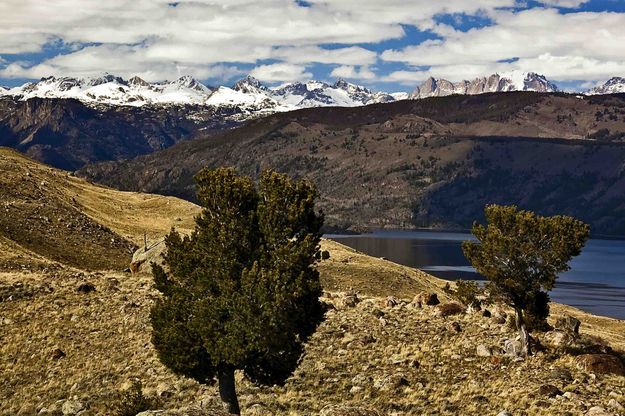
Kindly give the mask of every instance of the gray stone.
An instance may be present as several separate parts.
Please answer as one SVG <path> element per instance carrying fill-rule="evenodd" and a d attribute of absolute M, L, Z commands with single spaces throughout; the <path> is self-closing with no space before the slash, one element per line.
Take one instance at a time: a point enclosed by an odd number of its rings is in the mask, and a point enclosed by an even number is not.
<path fill-rule="evenodd" d="M 80 402 L 76 400 L 68 400 L 63 403 L 61 410 L 63 415 L 76 415 L 84 409 L 84 405 Z"/>
<path fill-rule="evenodd" d="M 555 327 L 559 330 L 566 333 L 578 335 L 579 333 L 579 328 L 581 323 L 578 319 L 571 316 L 565 316 L 558 319 L 555 324 Z"/>
<path fill-rule="evenodd" d="M 603 407 L 599 406 L 593 406 L 595 407 L 591 407 L 585 415 L 588 416 L 612 416 L 611 414 L 606 411 Z"/>
<path fill-rule="evenodd" d="M 488 357 L 492 355 L 490 348 L 483 344 L 479 344 L 476 349 L 476 352 L 477 356 L 484 357 Z"/>

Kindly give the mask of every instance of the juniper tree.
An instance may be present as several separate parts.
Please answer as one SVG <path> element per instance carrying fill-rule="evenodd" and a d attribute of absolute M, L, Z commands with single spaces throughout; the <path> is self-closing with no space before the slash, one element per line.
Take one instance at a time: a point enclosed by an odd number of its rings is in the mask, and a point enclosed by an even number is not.
<path fill-rule="evenodd" d="M 303 350 L 303 344 L 323 319 L 323 310 L 319 298 L 321 291 L 318 272 L 313 266 L 318 258 L 323 216 L 315 211 L 316 190 L 309 182 L 292 180 L 286 175 L 266 171 L 261 174 L 258 186 L 248 177 L 237 175 L 233 169 L 221 168 L 214 170 L 203 169 L 196 177 L 199 201 L 203 209 L 190 236 L 183 237 L 173 230 L 166 238 L 165 268 L 153 265 L 155 286 L 163 295 L 152 308 L 151 317 L 153 329 L 152 340 L 161 361 L 175 372 L 193 378 L 201 383 L 218 382 L 220 395 L 225 407 L 232 415 L 240 413 L 235 387 L 235 370 L 242 370 L 249 379 L 258 384 L 282 384 L 296 367 Z"/>
<path fill-rule="evenodd" d="M 546 292 L 553 288 L 559 273 L 569 270 L 568 263 L 572 257 L 579 255 L 589 235 L 589 226 L 575 218 L 560 215 L 549 217 L 539 216 L 529 211 L 518 210 L 515 206 L 488 205 L 485 209 L 486 226 L 474 222 L 472 232 L 478 241 L 465 241 L 462 246 L 465 255 L 478 272 L 488 279 L 491 294 L 511 306 L 515 311 L 517 328 L 520 334 L 523 355 L 530 355 L 529 335 L 524 315 L 528 309 L 535 308 L 537 299 L 548 299 Z M 549 310 L 541 312 L 546 315 Z"/>

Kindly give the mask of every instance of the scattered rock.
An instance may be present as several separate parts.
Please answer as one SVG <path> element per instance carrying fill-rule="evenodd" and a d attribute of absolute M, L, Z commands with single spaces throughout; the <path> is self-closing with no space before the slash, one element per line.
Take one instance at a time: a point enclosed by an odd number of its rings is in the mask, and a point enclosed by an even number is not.
<path fill-rule="evenodd" d="M 448 303 L 442 304 L 436 306 L 435 315 L 439 317 L 445 317 L 464 313 L 465 309 L 462 305 L 456 302 L 452 302 Z"/>
<path fill-rule="evenodd" d="M 544 334 L 544 339 L 546 342 L 554 347 L 564 347 L 571 346 L 575 344 L 577 338 L 574 334 L 570 332 L 566 332 L 559 330 L 553 330 Z"/>
<path fill-rule="evenodd" d="M 595 407 L 591 407 L 585 415 L 588 416 L 612 416 L 611 414 L 606 411 L 603 407 L 599 406 L 593 406 Z"/>
<path fill-rule="evenodd" d="M 578 319 L 571 316 L 565 316 L 558 319 L 555 324 L 555 328 L 565 333 L 579 335 L 579 328 L 581 323 Z"/>
<path fill-rule="evenodd" d="M 477 356 L 484 357 L 490 357 L 492 354 L 490 347 L 487 346 L 483 344 L 479 344 L 476 349 L 476 352 Z"/>
<path fill-rule="evenodd" d="M 491 316 L 491 312 L 487 309 L 484 309 L 482 312 L 482 316 L 488 318 L 492 317 Z"/>
<path fill-rule="evenodd" d="M 434 306 L 440 304 L 440 302 L 436 293 L 430 292 L 421 292 L 414 298 L 413 303 L 419 305 L 423 305 Z"/>
<path fill-rule="evenodd" d="M 51 355 L 52 359 L 57 360 L 62 358 L 66 356 L 66 353 L 62 350 L 59 348 L 57 348 L 53 350 Z"/>
<path fill-rule="evenodd" d="M 578 368 L 596 374 L 614 374 L 622 376 L 625 376 L 625 367 L 619 358 L 608 354 L 585 354 L 577 357 L 576 361 Z"/>
<path fill-rule="evenodd" d="M 497 414 L 497 416 L 513 416 L 511 412 L 504 410 Z"/>
<path fill-rule="evenodd" d="M 538 396 L 545 396 L 551 398 L 558 396 L 563 394 L 562 391 L 555 386 L 550 384 L 545 384 L 540 386 L 537 392 Z"/>
<path fill-rule="evenodd" d="M 325 250 L 321 251 L 321 259 L 324 260 L 328 260 L 330 257 L 330 252 L 328 250 Z"/>
<path fill-rule="evenodd" d="M 387 377 L 378 380 L 374 383 L 374 387 L 380 390 L 387 391 L 391 391 L 400 389 L 401 387 L 405 387 L 409 385 L 409 382 L 403 374 L 397 373 L 399 374 L 393 374 Z"/>
<path fill-rule="evenodd" d="M 611 399 L 610 399 L 607 405 L 608 407 L 609 408 L 619 412 L 621 412 L 625 411 L 625 407 L 615 399 L 613 398 Z"/>
<path fill-rule="evenodd" d="M 68 400 L 63 403 L 61 410 L 63 415 L 76 415 L 84 409 L 84 405 L 80 402 L 76 400 Z"/>
<path fill-rule="evenodd" d="M 93 283 L 86 282 L 79 285 L 76 290 L 81 293 L 87 294 L 95 291 L 96 289 L 95 285 L 91 284 Z"/>
<path fill-rule="evenodd" d="M 395 297 L 391 296 L 390 296 L 386 298 L 385 303 L 385 307 L 390 308 L 392 308 L 398 305 L 399 302 L 398 301 Z"/>
<path fill-rule="evenodd" d="M 353 293 L 345 293 L 340 299 L 340 305 L 344 308 L 352 308 L 356 306 L 360 301 L 357 294 Z"/>
<path fill-rule="evenodd" d="M 146 247 L 142 247 L 134 252 L 130 267 L 131 273 L 136 273 L 144 271 L 148 273 L 151 269 L 151 264 L 154 263 L 161 266 L 164 266 L 164 259 L 163 255 L 166 251 L 166 246 L 164 240 L 160 240 Z"/>

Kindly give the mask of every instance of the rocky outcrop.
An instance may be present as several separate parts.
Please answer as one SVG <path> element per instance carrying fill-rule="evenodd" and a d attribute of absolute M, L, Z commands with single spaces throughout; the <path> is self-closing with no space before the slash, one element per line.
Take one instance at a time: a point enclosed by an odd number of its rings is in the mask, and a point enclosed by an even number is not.
<path fill-rule="evenodd" d="M 618 357 L 607 354 L 584 354 L 576 358 L 577 367 L 591 373 L 600 374 L 613 374 L 623 376 L 625 376 L 625 367 L 622 361 Z"/>
<path fill-rule="evenodd" d="M 148 246 L 140 248 L 133 253 L 132 261 L 130 265 L 130 269 L 132 273 L 147 272 L 151 272 L 151 265 L 154 264 L 161 266 L 165 265 L 163 256 L 166 252 L 165 240 L 160 240 Z"/>

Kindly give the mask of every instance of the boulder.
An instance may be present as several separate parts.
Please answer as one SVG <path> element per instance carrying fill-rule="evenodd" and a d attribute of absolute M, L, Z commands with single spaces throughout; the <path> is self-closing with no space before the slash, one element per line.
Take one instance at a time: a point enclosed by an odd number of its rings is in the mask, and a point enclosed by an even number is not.
<path fill-rule="evenodd" d="M 489 357 L 493 355 L 490 347 L 487 346 L 483 344 L 479 344 L 476 349 L 476 352 L 477 356 L 482 357 Z"/>
<path fill-rule="evenodd" d="M 435 315 L 439 317 L 445 317 L 453 315 L 461 314 L 465 312 L 465 307 L 460 304 L 456 302 L 448 302 L 450 303 L 441 304 L 437 305 L 436 308 Z"/>
<path fill-rule="evenodd" d="M 557 330 L 552 330 L 544 334 L 544 338 L 543 338 L 546 342 L 554 347 L 569 347 L 574 345 L 579 338 L 575 333 L 571 332 L 565 332 L 561 330 L 555 329 Z"/>
<path fill-rule="evenodd" d="M 166 246 L 164 240 L 161 240 L 146 247 L 143 247 L 137 250 L 133 255 L 132 261 L 130 265 L 130 269 L 132 273 L 145 272 L 150 272 L 152 263 L 162 266 L 164 265 L 164 259 L 163 254 L 166 253 Z"/>
<path fill-rule="evenodd" d="M 352 308 L 356 306 L 361 301 L 356 293 L 345 293 L 339 300 L 340 306 L 344 308 Z"/>
<path fill-rule="evenodd" d="M 591 407 L 585 415 L 588 416 L 612 416 L 611 414 L 606 411 L 603 407 L 599 406 L 593 406 L 595 407 Z"/>
<path fill-rule="evenodd" d="M 385 301 L 383 306 L 388 308 L 392 308 L 398 305 L 399 302 L 398 301 L 395 297 L 391 296 L 388 296 Z"/>
<path fill-rule="evenodd" d="M 565 316 L 558 319 L 555 324 L 555 328 L 567 334 L 579 335 L 579 328 L 581 323 L 578 319 L 571 316 Z"/>
<path fill-rule="evenodd" d="M 84 407 L 82 403 L 76 400 L 68 400 L 63 403 L 61 410 L 63 415 L 76 415 L 84 409 Z"/>
<path fill-rule="evenodd" d="M 608 406 L 609 408 L 619 412 L 624 412 L 625 410 L 625 406 L 621 405 L 616 399 L 613 398 L 608 401 Z"/>
<path fill-rule="evenodd" d="M 437 294 L 433 292 L 421 292 L 414 297 L 413 303 L 420 306 L 424 305 L 433 306 L 440 304 Z"/>
<path fill-rule="evenodd" d="M 607 354 L 583 354 L 576 358 L 577 367 L 585 371 L 597 374 L 613 374 L 623 376 L 625 376 L 625 367 L 620 359 L 615 356 Z"/>

